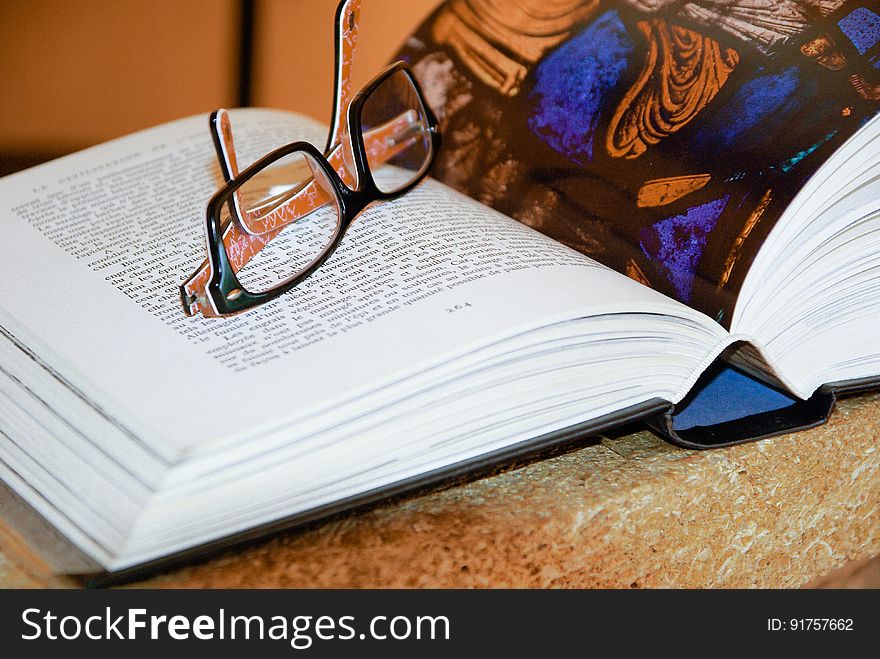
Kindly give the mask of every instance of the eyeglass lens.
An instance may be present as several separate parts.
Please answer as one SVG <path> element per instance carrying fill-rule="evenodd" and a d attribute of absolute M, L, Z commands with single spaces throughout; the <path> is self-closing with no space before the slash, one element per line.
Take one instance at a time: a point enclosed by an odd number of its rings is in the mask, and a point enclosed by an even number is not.
<path fill-rule="evenodd" d="M 239 188 L 238 195 L 241 213 L 255 220 L 266 219 L 276 226 L 287 225 L 237 273 L 240 284 L 251 293 L 261 293 L 282 285 L 308 268 L 333 241 L 340 228 L 341 216 L 337 201 L 331 185 L 320 167 L 308 153 L 296 151 L 280 158 L 262 169 Z M 230 196 L 224 208 L 223 220 L 230 217 L 234 197 Z"/>
<path fill-rule="evenodd" d="M 398 70 L 386 78 L 363 102 L 360 130 L 364 140 L 368 164 L 378 189 L 384 193 L 393 193 L 405 187 L 420 177 L 430 162 L 432 145 L 426 111 L 410 78 L 402 71 Z"/>

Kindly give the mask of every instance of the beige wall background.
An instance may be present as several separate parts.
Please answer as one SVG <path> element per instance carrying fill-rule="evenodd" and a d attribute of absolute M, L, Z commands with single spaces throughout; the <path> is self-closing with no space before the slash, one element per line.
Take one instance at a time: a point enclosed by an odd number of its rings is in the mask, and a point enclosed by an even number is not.
<path fill-rule="evenodd" d="M 31 0 L 20 2 L 0 0 L 0 153 L 60 153 L 74 150 L 169 120 L 237 104 L 238 0 Z M 255 66 L 252 104 L 301 111 L 327 123 L 330 115 L 333 65 L 333 20 L 337 0 L 256 0 Z M 439 4 L 439 0 L 363 0 L 361 32 L 354 75 L 357 85 L 372 77 L 390 58 L 411 31 Z"/>

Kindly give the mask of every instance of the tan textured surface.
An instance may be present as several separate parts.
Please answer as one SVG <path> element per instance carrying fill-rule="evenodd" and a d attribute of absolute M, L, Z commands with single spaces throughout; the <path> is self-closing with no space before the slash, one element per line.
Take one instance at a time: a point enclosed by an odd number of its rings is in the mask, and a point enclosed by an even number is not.
<path fill-rule="evenodd" d="M 828 575 L 816 579 L 807 584 L 804 588 L 831 589 L 839 589 L 843 588 L 850 589 L 880 589 L 880 555 L 873 558 L 861 561 L 853 561 Z"/>
<path fill-rule="evenodd" d="M 546 587 L 798 587 L 853 562 L 880 554 L 880 394 L 843 400 L 827 426 L 753 444 L 713 451 L 693 452 L 671 447 L 647 432 L 635 433 L 457 487 L 385 505 L 300 532 L 293 531 L 241 550 L 149 580 L 144 585 L 174 587 L 228 586 L 269 587 L 489 586 Z M 17 578 L 0 562 L 0 581 Z"/>
<path fill-rule="evenodd" d="M 23 569 L 21 565 L 12 561 L 8 556 L 0 551 L 0 584 L 4 588 L 37 588 L 45 585 L 45 582 L 37 579 L 28 572 Z"/>

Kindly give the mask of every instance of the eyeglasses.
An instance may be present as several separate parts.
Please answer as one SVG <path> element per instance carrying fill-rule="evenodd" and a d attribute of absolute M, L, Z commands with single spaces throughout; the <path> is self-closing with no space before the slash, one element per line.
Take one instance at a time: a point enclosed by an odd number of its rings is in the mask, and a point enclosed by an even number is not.
<path fill-rule="evenodd" d="M 226 184 L 211 197 L 206 210 L 207 259 L 179 290 L 186 315 L 220 316 L 238 313 L 273 300 L 298 285 L 322 265 L 336 250 L 353 220 L 370 204 L 394 199 L 414 188 L 425 176 L 439 147 L 439 127 L 414 76 L 403 61 L 387 67 L 350 100 L 350 73 L 357 30 L 360 0 L 343 0 L 336 13 L 336 61 L 333 121 L 324 153 L 308 142 L 296 142 L 277 148 L 239 173 L 228 112 L 219 110 L 210 116 L 211 133 Z"/>

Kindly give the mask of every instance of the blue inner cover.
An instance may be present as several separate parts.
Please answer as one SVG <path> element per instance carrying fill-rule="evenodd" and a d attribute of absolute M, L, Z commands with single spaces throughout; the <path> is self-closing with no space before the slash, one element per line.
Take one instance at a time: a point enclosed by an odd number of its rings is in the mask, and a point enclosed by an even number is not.
<path fill-rule="evenodd" d="M 699 426 L 710 426 L 757 414 L 779 410 L 797 404 L 798 399 L 722 362 L 717 362 L 704 373 L 696 384 L 694 390 L 683 402 L 679 404 L 673 417 L 673 428 L 678 431 L 686 430 Z"/>

